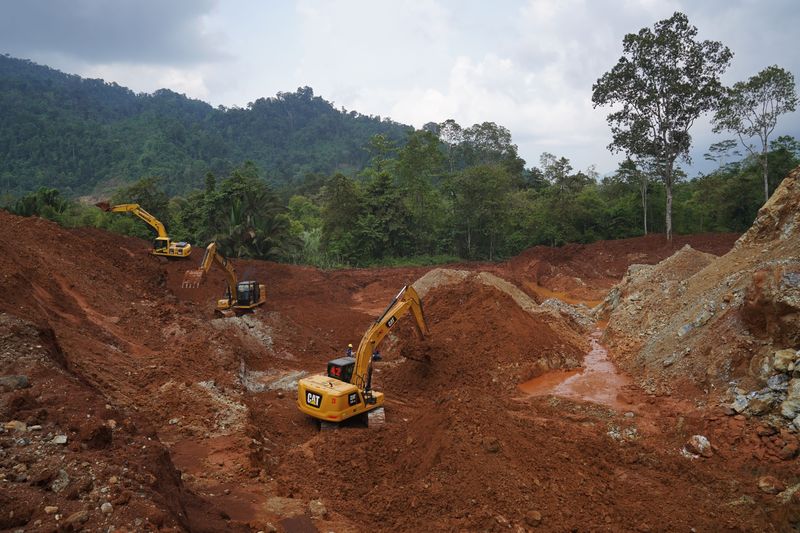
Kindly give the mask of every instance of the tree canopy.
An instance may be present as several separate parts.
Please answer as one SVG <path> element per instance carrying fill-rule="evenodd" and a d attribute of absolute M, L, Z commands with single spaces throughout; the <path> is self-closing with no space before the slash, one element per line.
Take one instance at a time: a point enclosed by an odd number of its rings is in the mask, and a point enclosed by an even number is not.
<path fill-rule="evenodd" d="M 676 12 L 671 18 L 657 22 L 653 28 L 643 28 L 638 33 L 626 35 L 623 40 L 623 55 L 614 67 L 594 83 L 592 99 L 595 107 L 602 105 L 620 105 L 619 109 L 607 115 L 613 140 L 609 148 L 642 159 L 652 158 L 662 171 L 660 176 L 666 188 L 666 231 L 669 238 L 672 233 L 672 190 L 674 183 L 673 171 L 675 163 L 679 158 L 688 161 L 691 143 L 690 128 L 701 115 L 714 109 L 722 93 L 719 77 L 726 69 L 732 56 L 731 51 L 718 41 L 696 41 L 697 30 L 683 13 Z"/>
<path fill-rule="evenodd" d="M 69 195 L 102 194 L 128 184 L 143 176 L 160 176 L 163 189 L 170 195 L 183 194 L 201 185 L 207 172 L 225 176 L 248 159 L 258 165 L 267 181 L 277 188 L 289 188 L 309 174 L 341 171 L 356 172 L 369 161 L 363 147 L 376 133 L 395 143 L 404 139 L 410 127 L 382 118 L 334 108 L 333 104 L 316 95 L 310 87 L 302 87 L 293 92 L 282 92 L 271 98 L 260 98 L 243 108 L 214 108 L 208 104 L 162 88 L 152 94 L 137 94 L 117 84 L 70 75 L 27 61 L 0 55 L 0 174 L 0 185 L 4 191 L 17 195 L 36 190 L 40 186 L 54 187 Z"/>
<path fill-rule="evenodd" d="M 714 117 L 714 132 L 727 131 L 736 133 L 743 146 L 752 154 L 756 155 L 756 149 L 744 139 L 758 137 L 761 146 L 758 155 L 761 162 L 765 202 L 769 197 L 768 170 L 768 150 L 769 138 L 776 126 L 778 116 L 795 110 L 797 103 L 797 96 L 793 74 L 773 64 L 744 82 L 738 82 L 725 91 L 725 95 Z"/>

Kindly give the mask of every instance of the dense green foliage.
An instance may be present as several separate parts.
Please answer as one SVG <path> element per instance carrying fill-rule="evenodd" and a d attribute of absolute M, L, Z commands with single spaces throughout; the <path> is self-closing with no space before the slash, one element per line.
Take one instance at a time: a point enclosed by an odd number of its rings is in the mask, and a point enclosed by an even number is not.
<path fill-rule="evenodd" d="M 115 193 L 112 202 L 138 202 L 166 223 L 172 239 L 189 241 L 200 247 L 215 239 L 228 256 L 266 258 L 324 266 L 433 263 L 463 259 L 491 260 L 511 256 L 528 247 L 629 237 L 643 234 L 647 215 L 647 231 L 664 233 L 664 185 L 656 179 L 657 169 L 639 168 L 628 159 L 615 173 L 601 179 L 593 170 L 574 171 L 568 159 L 544 153 L 538 167 L 512 174 L 502 161 L 482 162 L 447 171 L 446 153 L 467 147 L 449 147 L 429 131 L 416 131 L 401 149 L 379 136 L 369 145 L 373 157 L 363 172 L 353 179 L 340 173 L 314 180 L 284 202 L 260 176 L 257 167 L 249 161 L 221 180 L 208 173 L 203 189 L 169 199 L 156 178 L 145 178 Z M 721 164 L 715 172 L 675 183 L 674 229 L 678 233 L 746 231 L 761 205 L 761 165 L 756 156 L 725 163 L 730 154 L 712 150 L 709 155 Z M 69 226 L 89 225 L 147 238 L 153 232 L 133 215 L 108 213 L 64 199 L 56 189 L 42 188 L 18 199 L 11 207 L 16 214 L 43 216 Z M 772 142 L 769 156 L 770 184 L 773 189 L 790 170 L 800 163 L 800 144 L 792 137 L 781 137 Z M 512 144 L 503 149 L 517 150 Z"/>
<path fill-rule="evenodd" d="M 778 116 L 795 110 L 797 103 L 794 77 L 792 73 L 774 65 L 766 68 L 745 82 L 738 82 L 726 90 L 714 117 L 714 132 L 730 131 L 736 134 L 744 147 L 753 155 L 757 155 L 762 165 L 765 202 L 769 197 L 768 147 L 770 137 L 776 126 Z M 748 139 L 758 137 L 760 143 L 760 147 L 753 146 Z"/>
<path fill-rule="evenodd" d="M 460 260 L 493 260 L 511 256 L 529 247 L 620 238 L 665 231 L 666 189 L 662 180 L 663 168 L 656 162 L 644 165 L 626 159 L 613 174 L 601 178 L 594 169 L 575 170 L 567 157 L 543 153 L 537 167 L 526 168 L 507 129 L 490 121 L 464 128 L 452 120 L 396 135 L 397 125 L 335 110 L 308 90 L 254 103 L 246 110 L 217 110 L 168 92 L 137 96 L 120 87 L 64 75 L 21 61 L 44 79 L 27 83 L 47 85 L 47 76 L 53 76 L 51 100 L 24 101 L 23 92 L 0 91 L 0 100 L 44 128 L 45 111 L 57 106 L 68 120 L 89 120 L 93 127 L 79 132 L 103 147 L 134 122 L 142 127 L 124 141 L 136 145 L 136 135 L 149 140 L 164 133 L 152 120 L 177 124 L 194 115 L 193 131 L 183 138 L 190 144 L 213 132 L 220 117 L 238 117 L 223 134 L 240 142 L 220 164 L 185 166 L 187 153 L 172 143 L 150 145 L 149 162 L 126 172 L 137 180 L 104 183 L 114 187 L 111 203 L 138 203 L 165 223 L 171 238 L 202 247 L 215 240 L 227 256 L 263 258 L 304 263 L 323 267 L 436 263 Z M 61 185 L 44 177 L 76 146 L 59 118 L 48 137 L 0 125 L 1 146 L 13 157 L 1 175 L 28 192 L 5 198 L 5 206 L 19 215 L 44 217 L 69 227 L 92 226 L 149 239 L 153 231 L 132 214 L 107 213 L 74 200 L 82 185 Z M 717 171 L 690 179 L 674 168 L 674 232 L 745 231 L 763 202 L 759 158 L 736 154 L 734 140 L 713 144 L 707 157 L 719 163 Z M 800 145 L 793 137 L 780 137 L 769 144 L 769 180 L 771 191 L 800 160 Z M 97 176 L 112 176 L 120 165 L 131 164 L 128 144 L 120 144 L 119 151 L 74 152 L 75 169 L 94 167 Z M 282 157 L 250 161 L 244 154 L 264 149 L 258 137 L 268 130 L 279 136 L 281 120 L 290 130 L 310 136 L 304 141 L 283 139 Z M 318 119 L 327 116 L 339 124 L 338 134 L 326 137 Z M 344 164 L 337 154 L 346 143 L 352 160 Z M 276 164 L 295 169 L 277 181 Z M 75 91 L 61 103 L 63 83 Z M 0 84 L 14 86 L 14 79 L 0 78 Z"/>
<path fill-rule="evenodd" d="M 244 108 L 216 108 L 165 89 L 149 94 L 137 94 L 116 84 L 70 75 L 27 61 L 0 55 L 0 174 L 0 190 L 19 195 L 44 186 L 55 187 L 68 196 L 110 191 L 144 176 L 161 175 L 163 188 L 170 194 L 182 194 L 201 186 L 205 173 L 227 174 L 248 159 L 257 164 L 270 184 L 281 187 L 293 183 L 309 173 L 330 173 L 336 170 L 356 171 L 365 165 L 369 156 L 362 148 L 376 133 L 398 142 L 410 128 L 392 121 L 337 109 L 306 87 L 270 98 L 261 98 Z"/>

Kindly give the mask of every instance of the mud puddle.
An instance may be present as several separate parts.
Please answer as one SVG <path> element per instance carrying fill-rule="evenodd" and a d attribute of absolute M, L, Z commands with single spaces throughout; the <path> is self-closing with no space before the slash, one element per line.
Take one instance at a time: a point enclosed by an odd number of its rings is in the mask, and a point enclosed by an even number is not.
<path fill-rule="evenodd" d="M 631 410 L 631 405 L 618 399 L 618 395 L 625 387 L 630 385 L 630 379 L 618 372 L 613 362 L 609 360 L 607 348 L 598 342 L 604 331 L 597 329 L 590 335 L 591 351 L 585 356 L 582 368 L 575 370 L 550 372 L 532 379 L 519 385 L 520 390 L 531 396 L 553 395 L 575 400 L 592 402 L 602 404 L 617 410 Z"/>

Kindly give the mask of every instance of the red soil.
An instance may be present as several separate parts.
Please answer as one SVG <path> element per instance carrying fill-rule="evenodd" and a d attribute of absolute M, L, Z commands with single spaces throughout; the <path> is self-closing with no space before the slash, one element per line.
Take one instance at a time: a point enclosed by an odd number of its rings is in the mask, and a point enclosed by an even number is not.
<path fill-rule="evenodd" d="M 378 364 L 374 383 L 387 394 L 387 425 L 375 432 L 354 425 L 320 433 L 315 423 L 296 410 L 293 390 L 262 390 L 264 385 L 297 371 L 323 372 L 326 360 L 342 354 L 347 342 L 355 342 L 401 286 L 421 277 L 429 268 L 322 271 L 312 268 L 257 261 L 234 261 L 241 279 L 255 279 L 267 285 L 267 303 L 248 320 L 213 320 L 214 301 L 224 293 L 224 279 L 214 271 L 200 289 L 180 289 L 182 274 L 200 260 L 165 262 L 148 254 L 146 242 L 92 230 L 66 230 L 39 219 L 22 219 L 0 211 L 0 223 L 7 229 L 0 238 L 0 341 L 0 375 L 27 374 L 31 388 L 0 393 L 0 422 L 15 420 L 43 426 L 21 444 L 11 429 L 0 434 L 0 529 L 55 530 L 76 512 L 86 511 L 85 529 L 228 531 L 288 530 L 394 531 L 542 529 L 555 531 L 786 530 L 798 509 L 758 490 L 756 476 L 767 472 L 789 484 L 794 478 L 746 420 L 736 420 L 676 398 L 652 398 L 630 387 L 620 397 L 638 413 L 633 419 L 601 405 L 553 397 L 526 398 L 515 385 L 547 369 L 578 365 L 589 343 L 584 333 L 570 330 L 567 321 L 525 312 L 504 292 L 473 282 L 434 288 L 424 297 L 431 337 L 415 341 L 406 317 L 383 347 L 386 362 Z M 490 271 L 516 284 L 537 300 L 556 293 L 573 300 L 598 300 L 632 262 L 656 263 L 687 242 L 700 250 L 721 253 L 733 243 L 734 235 L 683 236 L 668 247 L 658 236 L 552 249 L 538 247 L 500 265 L 459 265 L 462 269 Z M 712 458 L 691 460 L 678 453 L 688 436 L 706 434 L 716 448 Z M 50 487 L 60 468 L 70 476 L 67 488 L 55 493 Z M 67 446 L 49 444 L 44 436 L 67 434 Z M 42 346 L 33 358 L 18 357 L 31 346 Z M 114 506 L 108 515 L 98 509 L 107 500 Z M 44 506 L 58 505 L 59 522 Z"/>

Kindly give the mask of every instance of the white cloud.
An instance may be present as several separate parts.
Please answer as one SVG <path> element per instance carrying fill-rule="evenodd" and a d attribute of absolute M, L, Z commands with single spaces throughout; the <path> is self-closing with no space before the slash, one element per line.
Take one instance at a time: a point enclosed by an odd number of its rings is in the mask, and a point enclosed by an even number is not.
<path fill-rule="evenodd" d="M 161 88 L 168 88 L 178 93 L 185 94 L 192 98 L 208 101 L 210 94 L 205 82 L 205 75 L 202 68 L 193 68 L 189 69 L 148 65 L 141 65 L 122 63 L 103 64 L 91 65 L 82 69 L 82 76 L 90 78 L 98 78 L 115 81 L 119 84 L 134 89 L 138 92 L 146 92 L 151 93 Z"/>
<path fill-rule="evenodd" d="M 542 150 L 569 157 L 577 169 L 596 163 L 601 172 L 612 171 L 618 158 L 605 149 L 611 138 L 605 119 L 608 109 L 592 109 L 591 85 L 615 64 L 621 53 L 623 36 L 682 10 L 698 28 L 700 38 L 720 40 L 736 52 L 726 83 L 745 79 L 774 62 L 800 75 L 800 57 L 795 52 L 795 30 L 800 24 L 800 13 L 795 0 L 734 0 L 701 4 L 682 0 L 511 0 L 496 3 L 456 0 L 408 0 L 384 2 L 365 0 L 297 0 L 293 3 L 234 0 L 173 3 L 159 11 L 157 2 L 149 0 L 151 13 L 129 15 L 131 22 L 126 29 L 118 16 L 106 27 L 118 29 L 121 39 L 105 33 L 56 31 L 35 43 L 34 13 L 42 13 L 42 0 L 32 0 L 17 28 L 0 34 L 0 50 L 86 76 L 101 77 L 143 92 L 165 87 L 216 104 L 243 106 L 256 99 L 307 85 L 337 105 L 366 114 L 386 116 L 417 126 L 452 118 L 465 126 L 489 120 L 508 127 L 528 164 L 535 165 Z M 692 131 L 700 154 L 714 140 L 705 121 L 700 120 Z M 109 9 L 97 0 L 78 0 L 81 10 L 89 9 L 90 21 L 106 15 Z M 800 112 L 779 122 L 781 132 L 800 136 Z M 48 19 L 55 29 L 75 16 L 57 13 Z M 130 13 L 137 1 L 124 0 L 114 13 Z"/>

